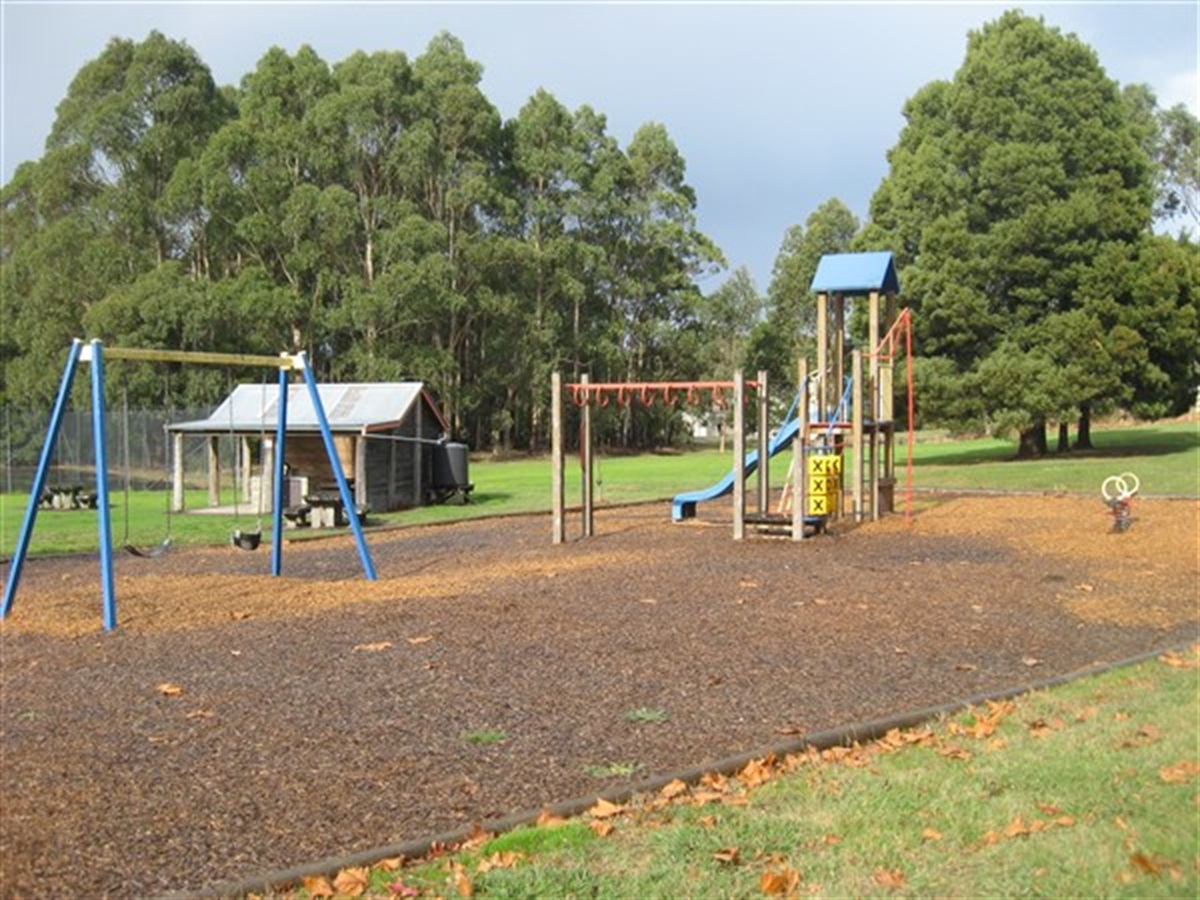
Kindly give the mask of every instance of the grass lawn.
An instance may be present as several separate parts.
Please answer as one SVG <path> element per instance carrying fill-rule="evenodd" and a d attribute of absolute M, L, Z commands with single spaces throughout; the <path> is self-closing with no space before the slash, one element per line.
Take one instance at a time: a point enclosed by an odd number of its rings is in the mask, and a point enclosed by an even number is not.
<path fill-rule="evenodd" d="M 919 488 L 1071 491 L 1098 494 L 1101 482 L 1109 475 L 1132 470 L 1140 477 L 1143 494 L 1200 496 L 1200 423 L 1172 423 L 1096 430 L 1093 435 L 1096 450 L 1055 455 L 1040 460 L 1016 461 L 1013 442 L 988 439 L 957 441 L 919 441 L 914 452 L 914 485 Z M 375 524 L 420 524 L 480 516 L 549 511 L 550 501 L 550 464 L 546 456 L 505 461 L 474 460 L 470 476 L 476 487 L 470 504 L 456 503 L 370 516 Z M 693 451 L 598 457 L 596 494 L 598 505 L 669 499 L 676 494 L 710 485 L 728 471 L 731 459 L 711 448 Z M 96 515 L 89 511 L 40 512 L 31 545 L 31 554 L 96 550 Z M 247 506 L 241 516 L 173 515 L 170 529 L 175 544 L 217 544 L 226 542 L 234 528 L 254 528 L 257 518 Z M 135 491 L 130 495 L 129 534 L 132 544 L 153 546 L 166 534 L 165 493 Z M 7 556 L 14 548 L 27 501 L 26 495 L 0 495 L 0 552 Z M 579 503 L 579 468 L 577 455 L 567 460 L 567 503 Z M 124 493 L 114 488 L 112 519 L 117 542 L 124 543 Z M 789 456 L 786 452 L 773 459 L 772 483 L 780 486 L 786 477 Z M 191 491 L 187 503 L 194 510 L 206 503 L 205 491 Z M 897 449 L 901 477 L 905 449 L 900 436 Z M 313 536 L 309 531 L 289 533 L 290 538 Z M 269 515 L 263 529 L 270 531 Z"/>
<path fill-rule="evenodd" d="M 336 878 L 309 878 L 297 898 L 343 894 L 382 897 L 475 896 L 493 898 L 565 897 L 632 898 L 807 896 L 994 896 L 1195 897 L 1200 895 L 1200 775 L 1196 723 L 1200 718 L 1200 647 L 977 710 L 859 747 L 809 752 L 774 763 L 754 762 L 731 779 L 708 776 L 698 785 L 673 784 L 621 806 L 599 804 L 579 820 L 553 820 L 473 842 L 463 853 L 403 867 L 394 859 L 373 867 L 343 870 Z"/>

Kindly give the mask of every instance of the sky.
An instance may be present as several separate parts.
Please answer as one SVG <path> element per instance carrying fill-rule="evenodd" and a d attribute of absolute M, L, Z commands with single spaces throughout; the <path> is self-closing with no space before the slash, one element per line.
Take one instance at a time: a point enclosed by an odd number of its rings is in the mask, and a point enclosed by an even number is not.
<path fill-rule="evenodd" d="M 784 232 L 831 197 L 838 197 L 862 219 L 887 167 L 886 154 L 900 136 L 904 101 L 933 79 L 950 79 L 963 60 L 968 32 L 998 17 L 1012 3 L 798 2 L 440 2 L 78 2 L 0 0 L 0 166 L 5 184 L 21 162 L 40 157 L 56 111 L 75 73 L 117 36 L 141 41 L 152 29 L 193 46 L 220 84 L 238 84 L 272 45 L 294 52 L 307 43 L 331 66 L 356 51 L 401 50 L 413 59 L 443 29 L 463 40 L 468 56 L 484 65 L 482 89 L 507 120 L 541 87 L 572 110 L 586 103 L 607 117 L 610 131 L 624 146 L 644 122 L 663 123 L 687 162 L 687 180 L 697 193 L 699 228 L 722 248 L 731 269 L 745 265 L 764 294 Z M 1070 2 L 1021 4 L 1020 8 L 1093 46 L 1110 77 L 1122 84 L 1149 83 L 1163 107 L 1183 102 L 1200 115 L 1197 74 L 1200 3 L 1186 2 Z"/>

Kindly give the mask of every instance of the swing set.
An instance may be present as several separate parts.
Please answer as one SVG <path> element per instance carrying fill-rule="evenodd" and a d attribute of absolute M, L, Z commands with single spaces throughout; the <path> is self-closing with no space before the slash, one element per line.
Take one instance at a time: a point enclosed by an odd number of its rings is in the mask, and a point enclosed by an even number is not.
<path fill-rule="evenodd" d="M 377 576 L 306 353 L 273 356 L 131 348 L 105 348 L 99 339 L 87 343 L 76 339 L 72 343 L 37 466 L 27 508 L 9 568 L 0 615 L 4 619 L 12 610 L 63 418 L 80 362 L 91 364 L 92 429 L 95 452 L 95 478 L 104 630 L 116 629 L 117 619 L 113 564 L 113 543 L 107 457 L 104 359 L 278 369 L 279 394 L 273 480 L 271 576 L 282 575 L 284 460 L 289 372 L 301 372 L 317 418 L 322 439 L 354 537 L 366 580 L 376 580 Z M 162 555 L 171 542 L 169 523 L 166 537 L 157 547 L 142 549 L 128 543 L 128 516 L 126 512 L 125 550 L 148 559 Z M 235 531 L 232 543 L 250 550 L 259 545 L 250 532 Z M 128 511 L 129 487 L 128 428 L 126 415 L 125 455 L 126 507 Z M 258 537 L 261 541 L 261 519 Z"/>

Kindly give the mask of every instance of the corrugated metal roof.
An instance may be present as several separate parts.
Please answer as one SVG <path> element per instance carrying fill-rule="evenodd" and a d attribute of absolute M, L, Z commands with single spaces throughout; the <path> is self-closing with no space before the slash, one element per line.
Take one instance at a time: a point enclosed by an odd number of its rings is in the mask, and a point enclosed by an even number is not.
<path fill-rule="evenodd" d="M 424 386 L 422 382 L 318 384 L 318 392 L 332 431 L 359 431 L 364 427 L 401 421 L 422 393 Z M 279 389 L 275 384 L 241 384 L 221 403 L 207 419 L 169 425 L 169 430 L 192 432 L 256 432 L 274 429 L 277 424 Z M 319 426 L 306 384 L 290 384 L 288 390 L 287 426 L 289 431 L 317 430 Z"/>
<path fill-rule="evenodd" d="M 821 257 L 810 288 L 814 292 L 866 293 L 873 290 L 899 292 L 899 283 L 894 264 L 892 252 L 867 252 L 863 253 L 829 254 Z"/>

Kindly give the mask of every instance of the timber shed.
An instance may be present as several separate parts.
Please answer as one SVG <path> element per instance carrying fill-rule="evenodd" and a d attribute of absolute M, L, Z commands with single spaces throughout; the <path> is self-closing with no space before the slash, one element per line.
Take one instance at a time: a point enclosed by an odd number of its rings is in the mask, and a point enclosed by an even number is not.
<path fill-rule="evenodd" d="M 434 445 L 448 436 L 449 426 L 422 381 L 384 383 L 319 384 L 318 390 L 343 470 L 352 487 L 356 503 L 380 512 L 424 505 L 434 494 Z M 279 394 L 276 385 L 239 384 L 206 419 L 169 424 L 175 460 L 183 460 L 186 438 L 203 438 L 208 442 L 210 506 L 218 504 L 220 467 L 217 455 L 221 438 L 236 438 L 240 498 L 254 509 L 271 508 L 270 474 L 273 465 Z M 285 494 L 288 507 L 302 502 L 305 494 L 329 489 L 336 483 L 322 439 L 316 414 L 305 384 L 289 385 L 284 458 L 288 475 Z M 183 466 L 174 465 L 173 507 L 184 509 Z"/>

